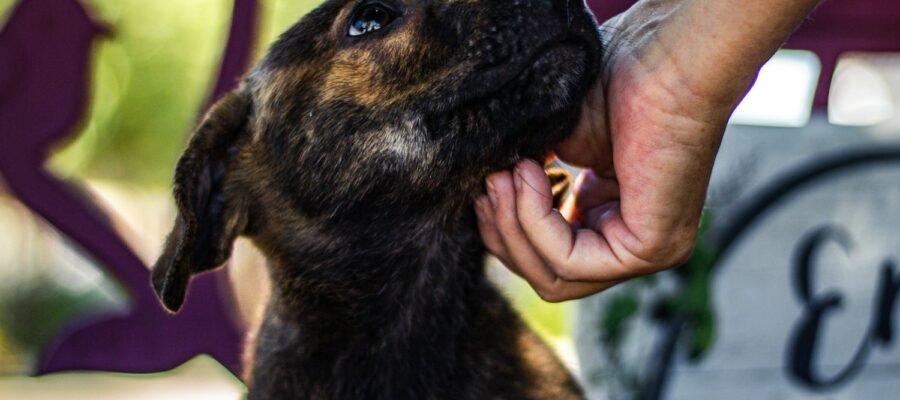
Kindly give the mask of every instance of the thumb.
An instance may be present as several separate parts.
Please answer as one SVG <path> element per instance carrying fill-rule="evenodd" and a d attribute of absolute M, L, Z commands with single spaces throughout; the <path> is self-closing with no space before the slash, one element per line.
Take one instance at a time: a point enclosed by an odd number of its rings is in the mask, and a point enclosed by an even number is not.
<path fill-rule="evenodd" d="M 555 148 L 555 152 L 559 159 L 570 164 L 585 168 L 592 168 L 597 171 L 606 171 L 612 169 L 612 156 L 605 95 L 602 83 L 598 80 L 595 86 L 591 88 L 582 105 L 577 123 L 570 135 Z"/>

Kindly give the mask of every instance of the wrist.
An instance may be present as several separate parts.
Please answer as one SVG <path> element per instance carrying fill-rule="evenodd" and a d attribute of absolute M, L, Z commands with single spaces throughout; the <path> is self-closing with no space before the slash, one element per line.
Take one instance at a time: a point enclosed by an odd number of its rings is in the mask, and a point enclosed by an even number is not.
<path fill-rule="evenodd" d="M 631 57 L 659 77 L 658 81 L 670 86 L 680 94 L 694 95 L 697 101 L 733 108 L 748 90 L 762 64 L 767 61 L 817 4 L 821 0 L 642 0 L 601 28 L 607 39 L 608 63 L 612 65 L 619 63 L 623 57 Z"/>

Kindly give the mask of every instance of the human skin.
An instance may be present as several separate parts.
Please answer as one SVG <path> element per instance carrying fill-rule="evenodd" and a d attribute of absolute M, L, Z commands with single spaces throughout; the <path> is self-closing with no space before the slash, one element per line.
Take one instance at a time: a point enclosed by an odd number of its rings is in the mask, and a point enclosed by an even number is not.
<path fill-rule="evenodd" d="M 603 290 L 632 277 L 653 273 L 683 263 L 692 251 L 714 160 L 730 115 L 753 82 L 760 68 L 817 5 L 820 0 L 642 0 L 600 28 L 606 47 L 603 74 L 584 102 L 580 121 L 570 137 L 555 149 L 559 159 L 586 169 L 576 179 L 572 195 L 559 210 L 553 209 L 550 183 L 541 166 L 530 160 L 520 162 L 513 171 L 498 171 L 486 177 L 487 194 L 476 200 L 475 207 L 483 242 L 507 267 L 527 280 L 542 299 L 555 302 L 583 297 Z"/>

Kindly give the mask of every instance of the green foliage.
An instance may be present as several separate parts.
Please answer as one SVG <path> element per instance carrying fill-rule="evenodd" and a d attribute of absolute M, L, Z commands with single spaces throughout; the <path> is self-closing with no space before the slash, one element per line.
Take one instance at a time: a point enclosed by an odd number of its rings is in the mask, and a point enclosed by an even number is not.
<path fill-rule="evenodd" d="M 5 21 L 7 17 L 7 15 L 11 9 L 13 4 L 15 3 L 15 0 L 0 0 L 0 22 L 5 23 Z"/>
<path fill-rule="evenodd" d="M 688 338 L 686 342 L 688 360 L 695 362 L 699 361 L 711 347 L 714 342 L 715 334 L 715 324 L 714 314 L 710 312 L 706 312 L 695 316 L 691 319 L 688 328 Z"/>
<path fill-rule="evenodd" d="M 97 17 L 113 26 L 114 34 L 111 38 L 101 39 L 95 47 L 94 70 L 92 77 L 92 105 L 83 130 L 77 140 L 60 153 L 52 162 L 51 167 L 60 175 L 87 175 L 98 178 L 124 180 L 140 184 L 167 185 L 183 143 L 202 105 L 215 74 L 218 59 L 226 37 L 229 7 L 227 1 L 201 0 L 181 2 L 151 2 L 135 0 L 93 0 L 86 3 Z"/>
<path fill-rule="evenodd" d="M 711 211 L 707 210 L 702 216 L 700 230 L 697 243 L 689 260 L 683 265 L 675 269 L 674 273 L 678 280 L 680 288 L 677 293 L 660 299 L 653 313 L 657 320 L 668 320 L 674 318 L 686 318 L 686 333 L 683 337 L 689 360 L 694 361 L 699 361 L 711 347 L 715 338 L 715 317 L 711 297 L 711 289 L 712 271 L 718 259 L 718 251 L 704 240 L 707 235 L 713 216 Z"/>
<path fill-rule="evenodd" d="M 111 38 L 101 39 L 95 47 L 91 87 L 92 101 L 79 135 L 71 142 L 60 147 L 50 163 L 50 167 L 57 175 L 87 177 L 125 181 L 139 185 L 168 186 L 178 157 L 189 134 L 203 108 L 216 75 L 229 28 L 232 1 L 220 0 L 167 1 L 161 2 L 137 0 L 84 0 L 97 18 L 113 26 L 114 34 Z M 316 0 L 272 0 L 263 2 L 263 12 L 258 40 L 260 51 L 281 32 L 320 2 Z M 0 16 L 8 13 L 15 0 L 0 0 Z"/>
<path fill-rule="evenodd" d="M 562 338 L 568 336 L 571 315 L 574 303 L 570 302 L 558 303 L 550 303 L 543 301 L 525 281 L 517 277 L 513 277 L 502 285 L 505 293 L 513 305 L 520 313 L 527 323 L 546 339 Z M 500 265 L 496 268 L 505 268 Z"/>
<path fill-rule="evenodd" d="M 217 74 L 221 56 L 226 43 L 233 1 L 228 0 L 153 1 L 139 0 L 82 0 L 97 19 L 113 27 L 113 36 L 99 40 L 94 48 L 93 67 L 90 77 L 91 105 L 72 141 L 61 145 L 48 164 L 58 176 L 118 180 L 141 186 L 169 186 L 177 158 L 208 96 Z M 43 275 L 35 279 L 25 278 L 0 285 L 0 336 L 25 353 L 44 347 L 69 321 L 111 308 L 109 297 L 100 290 L 74 291 Z M 258 39 L 260 53 L 281 32 L 322 0 L 261 0 L 263 8 Z M 5 21 L 17 0 L 0 0 L 0 23 Z"/>
<path fill-rule="evenodd" d="M 712 271 L 718 259 L 718 251 L 705 241 L 713 216 L 708 209 L 702 217 L 700 230 L 695 248 L 689 260 L 679 267 L 665 273 L 673 276 L 677 284 L 675 290 L 670 293 L 663 293 L 657 285 L 660 280 L 655 275 L 645 276 L 622 284 L 621 292 L 610 299 L 604 306 L 599 327 L 602 344 L 607 347 L 612 357 L 619 357 L 620 345 L 629 332 L 631 325 L 642 309 L 648 310 L 655 321 L 662 323 L 682 318 L 686 321 L 683 341 L 688 357 L 692 361 L 699 361 L 711 347 L 715 338 L 715 316 L 712 304 L 711 293 Z M 641 301 L 643 293 L 652 293 L 658 295 L 649 301 Z"/>
<path fill-rule="evenodd" d="M 618 346 L 626 331 L 627 324 L 635 317 L 640 309 L 641 304 L 640 300 L 634 292 L 626 292 L 617 295 L 610 300 L 606 307 L 601 323 L 600 329 L 603 340 L 614 346 Z"/>
<path fill-rule="evenodd" d="M 27 353 L 33 353 L 46 348 L 50 343 L 67 324 L 74 320 L 118 307 L 110 298 L 98 290 L 76 291 L 59 284 L 56 280 L 46 275 L 39 275 L 38 277 L 21 282 L 16 286 L 8 285 L 0 292 L 0 330 L 19 349 Z"/>
<path fill-rule="evenodd" d="M 621 339 L 628 334 L 629 325 L 639 314 L 640 309 L 646 305 L 641 302 L 640 295 L 644 289 L 653 289 L 658 281 L 657 275 L 645 275 L 621 284 L 623 292 L 614 296 L 605 305 L 598 328 L 602 339 L 608 346 L 617 347 L 621 344 Z"/>

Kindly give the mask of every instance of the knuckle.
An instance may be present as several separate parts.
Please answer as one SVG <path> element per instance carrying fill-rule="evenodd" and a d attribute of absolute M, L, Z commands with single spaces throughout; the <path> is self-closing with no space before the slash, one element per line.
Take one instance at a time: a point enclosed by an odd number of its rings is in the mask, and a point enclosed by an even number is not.
<path fill-rule="evenodd" d="M 555 292 L 551 291 L 540 291 L 540 289 L 537 293 L 540 298 L 544 301 L 550 303 L 558 303 L 564 301 L 559 294 Z"/>
<path fill-rule="evenodd" d="M 549 260 L 549 267 L 554 273 L 556 275 L 564 280 L 576 280 L 577 274 L 576 268 L 570 263 L 565 262 L 561 262 L 561 260 Z"/>
<path fill-rule="evenodd" d="M 558 303 L 563 301 L 568 300 L 562 290 L 560 290 L 558 286 L 553 285 L 549 287 L 541 286 L 534 286 L 535 291 L 540 298 L 544 301 L 550 303 Z"/>
<path fill-rule="evenodd" d="M 683 241 L 683 242 L 676 244 L 670 253 L 669 266 L 674 266 L 682 264 L 688 261 L 693 251 L 695 243 L 694 241 Z"/>
<path fill-rule="evenodd" d="M 672 267 L 686 262 L 689 258 L 693 250 L 695 242 L 693 232 L 678 232 L 666 237 L 659 236 L 651 240 L 643 241 L 640 249 L 635 255 L 646 262 L 650 270 L 658 270 Z"/>

